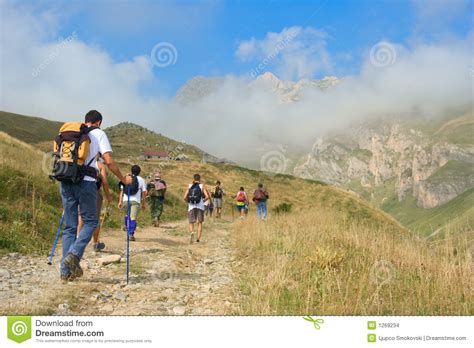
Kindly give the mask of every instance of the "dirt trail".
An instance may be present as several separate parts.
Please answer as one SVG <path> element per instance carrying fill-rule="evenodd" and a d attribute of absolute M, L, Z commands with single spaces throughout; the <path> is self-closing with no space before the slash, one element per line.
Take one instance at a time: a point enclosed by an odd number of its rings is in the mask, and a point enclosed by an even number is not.
<path fill-rule="evenodd" d="M 237 293 L 232 270 L 234 259 L 230 237 L 231 223 L 223 220 L 218 221 L 207 219 L 204 226 L 203 240 L 199 243 L 189 244 L 186 222 L 165 223 L 161 228 L 150 227 L 136 231 L 137 242 L 131 242 L 131 269 L 129 286 L 125 284 L 125 232 L 120 230 L 111 230 L 103 232 L 102 239 L 106 244 L 105 252 L 98 253 L 93 252 L 90 244 L 83 258 L 84 277 L 72 282 L 60 282 L 58 273 L 60 254 L 56 255 L 52 267 L 46 264 L 47 258 L 24 256 L 14 253 L 5 256 L 0 259 L 0 315 L 13 314 L 104 315 L 212 315 L 237 313 L 238 307 L 236 297 Z M 122 255 L 122 262 L 101 266 L 99 260 L 104 256 Z"/>

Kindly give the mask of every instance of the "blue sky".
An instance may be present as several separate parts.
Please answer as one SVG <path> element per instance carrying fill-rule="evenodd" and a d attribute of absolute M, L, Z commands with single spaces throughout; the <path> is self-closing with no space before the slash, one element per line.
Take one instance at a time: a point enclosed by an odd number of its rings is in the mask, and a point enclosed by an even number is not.
<path fill-rule="evenodd" d="M 474 0 L 312 1 L 172 1 L 32 1 L 0 0 L 1 31 L 0 44 L 0 109 L 23 114 L 65 121 L 76 120 L 91 109 L 101 110 L 106 126 L 131 121 L 174 138 L 198 145 L 211 153 L 236 160 L 270 144 L 312 144 L 318 135 L 370 117 L 419 115 L 435 117 L 472 112 L 473 46 L 472 14 Z M 301 99 L 296 103 L 282 104 L 273 91 L 247 80 L 252 73 L 260 74 L 269 70 L 282 79 L 322 78 L 327 75 L 344 77 L 338 86 L 327 91 L 305 90 Z M 188 80 L 197 75 L 228 76 L 215 92 L 190 105 L 175 103 L 171 97 Z M 246 139 L 236 147 L 228 128 L 240 130 Z M 163 52 L 171 53 L 169 64 L 162 64 Z M 212 128 L 212 136 L 202 136 Z"/>
<path fill-rule="evenodd" d="M 223 75 L 230 74 L 241 75 L 246 73 L 256 64 L 256 60 L 242 61 L 235 55 L 240 42 L 254 38 L 261 41 L 268 32 L 280 33 L 285 28 L 297 26 L 314 28 L 326 33 L 327 50 L 331 55 L 332 69 L 320 69 L 306 78 L 319 78 L 329 74 L 344 75 L 356 73 L 371 46 L 382 40 L 409 45 L 420 40 L 427 42 L 441 40 L 448 35 L 464 37 L 471 28 L 470 17 L 472 1 L 437 1 L 433 2 L 405 0 L 375 1 L 324 0 L 302 1 L 264 0 L 250 1 L 164 1 L 159 2 L 142 0 L 130 1 L 75 1 L 69 2 L 43 1 L 33 5 L 43 10 L 51 10 L 60 14 L 57 35 L 66 37 L 75 31 L 80 40 L 104 50 L 118 63 L 129 60 L 136 56 L 149 54 L 154 45 L 160 42 L 169 42 L 176 48 L 178 55 L 176 64 L 163 68 L 152 69 L 156 79 L 142 89 L 144 94 L 172 95 L 187 80 L 196 75 Z M 272 71 L 272 63 L 266 68 Z"/>

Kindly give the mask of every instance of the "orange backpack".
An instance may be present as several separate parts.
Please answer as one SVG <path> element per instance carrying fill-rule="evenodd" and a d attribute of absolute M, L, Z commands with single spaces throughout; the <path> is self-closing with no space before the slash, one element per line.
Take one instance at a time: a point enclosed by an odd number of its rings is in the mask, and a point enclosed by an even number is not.
<path fill-rule="evenodd" d="M 59 181 L 72 183 L 76 184 L 81 182 L 85 175 L 91 176 L 97 179 L 97 172 L 96 168 L 90 167 L 93 159 L 88 163 L 85 162 L 89 154 L 91 140 L 88 133 L 97 127 L 88 127 L 84 124 L 79 122 L 67 122 L 60 128 L 59 133 L 54 140 L 53 147 L 54 151 L 53 153 L 54 159 L 52 173 L 49 177 Z"/>

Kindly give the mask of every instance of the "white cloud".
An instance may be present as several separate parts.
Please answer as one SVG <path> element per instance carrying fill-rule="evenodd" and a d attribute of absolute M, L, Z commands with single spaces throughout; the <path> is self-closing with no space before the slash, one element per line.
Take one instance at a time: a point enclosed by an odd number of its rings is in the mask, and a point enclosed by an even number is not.
<path fill-rule="evenodd" d="M 177 139 L 193 143 L 216 155 L 241 160 L 257 158 L 256 148 L 261 148 L 264 143 L 295 144 L 309 145 L 315 137 L 337 127 L 347 127 L 351 122 L 374 116 L 411 116 L 414 112 L 431 117 L 472 110 L 471 38 L 444 40 L 440 43 L 418 44 L 411 48 L 385 41 L 395 48 L 396 56 L 390 65 L 381 67 L 371 64 L 369 53 L 360 73 L 346 77 L 343 83 L 328 91 L 307 91 L 302 101 L 292 104 L 278 104 L 274 95 L 268 91 L 248 88 L 248 80 L 228 76 L 223 87 L 199 102 L 188 107 L 179 106 L 157 97 L 142 97 L 140 88 L 149 83 L 156 83 L 148 53 L 123 62 L 115 62 L 104 49 L 84 42 L 78 35 L 66 43 L 57 36 L 57 18 L 50 12 L 43 15 L 2 2 L 2 25 L 9 30 L 0 37 L 1 76 L 0 109 L 62 120 L 79 120 L 90 108 L 98 109 L 104 114 L 106 126 L 122 121 L 135 122 Z M 297 77 L 332 68 L 326 46 L 326 34 L 311 28 L 292 27 L 277 33 L 269 33 L 264 40 L 251 39 L 241 44 L 237 53 L 241 59 L 264 59 L 293 32 L 298 34 L 283 47 L 269 68 Z M 35 78 L 32 74 L 42 63 L 44 67 Z"/>
<path fill-rule="evenodd" d="M 262 74 L 265 70 L 273 70 L 280 76 L 286 79 L 297 79 L 314 77 L 315 74 L 323 72 L 328 73 L 332 71 L 332 65 L 329 53 L 327 49 L 327 34 L 323 31 L 308 27 L 304 28 L 295 26 L 294 27 L 284 28 L 280 33 L 269 32 L 264 39 L 259 40 L 255 38 L 241 42 L 236 52 L 236 56 L 243 61 L 254 61 L 256 64 L 254 70 Z"/>
<path fill-rule="evenodd" d="M 154 79 L 150 60 L 148 56 L 138 56 L 129 61 L 115 63 L 108 53 L 101 48 L 87 44 L 74 32 L 64 39 L 57 37 L 51 39 L 53 32 L 57 32 L 56 20 L 52 20 L 50 14 L 37 13 L 33 16 L 31 8 L 14 6 L 9 3 L 2 3 L 2 28 L 8 28 L 8 32 L 1 36 L 1 62 L 1 109 L 65 120 L 81 118 L 90 109 L 95 108 L 110 116 L 105 123 L 116 122 L 129 119 L 130 115 L 136 116 L 143 112 L 153 113 L 147 109 L 152 105 L 138 94 L 138 90 L 141 84 Z"/>

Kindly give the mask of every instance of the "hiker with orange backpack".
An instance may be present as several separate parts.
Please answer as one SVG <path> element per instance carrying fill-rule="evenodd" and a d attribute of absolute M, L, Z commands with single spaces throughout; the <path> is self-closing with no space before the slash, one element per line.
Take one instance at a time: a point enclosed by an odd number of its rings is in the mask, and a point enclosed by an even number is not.
<path fill-rule="evenodd" d="M 131 181 L 129 195 L 125 184 L 121 183 L 119 185 L 120 190 L 118 208 L 122 209 L 124 200 L 130 203 L 130 213 L 125 216 L 124 222 L 126 229 L 128 226 L 128 237 L 131 242 L 136 240 L 134 235 L 137 225 L 137 219 L 140 206 L 144 211 L 146 207 L 147 186 L 144 179 L 140 176 L 141 168 L 137 165 L 133 165 L 131 168 Z"/>
<path fill-rule="evenodd" d="M 259 183 L 257 188 L 254 193 L 252 201 L 253 200 L 257 205 L 257 215 L 258 219 L 266 220 L 267 212 L 266 202 L 269 198 L 269 194 L 268 193 L 264 188 L 262 183 Z"/>
<path fill-rule="evenodd" d="M 236 199 L 236 207 L 237 209 L 240 213 L 240 219 L 244 219 L 246 215 L 246 209 L 248 209 L 248 206 L 249 202 L 247 194 L 244 189 L 244 187 L 240 187 L 239 191 L 234 195 L 231 197 Z"/>
<path fill-rule="evenodd" d="M 60 270 L 61 279 L 66 281 L 81 277 L 83 273 L 80 262 L 86 247 L 90 241 L 97 226 L 99 218 L 97 214 L 97 159 L 101 156 L 109 169 L 123 182 L 130 184 L 130 178 L 124 177 L 112 157 L 112 149 L 106 134 L 100 129 L 102 122 L 102 116 L 97 110 L 91 110 L 86 114 L 84 123 L 76 122 L 68 122 L 63 125 L 54 141 L 54 163 L 51 178 L 61 182 L 61 194 L 64 212 L 65 225 L 62 237 L 62 256 Z M 83 226 L 77 238 L 78 215 L 82 216 Z"/>

